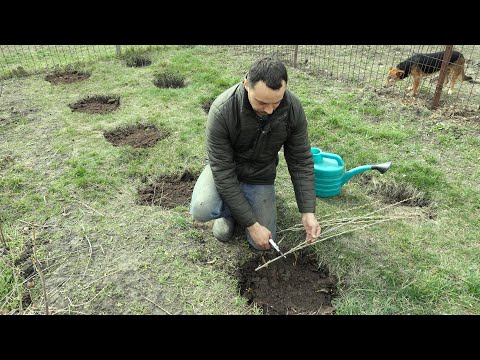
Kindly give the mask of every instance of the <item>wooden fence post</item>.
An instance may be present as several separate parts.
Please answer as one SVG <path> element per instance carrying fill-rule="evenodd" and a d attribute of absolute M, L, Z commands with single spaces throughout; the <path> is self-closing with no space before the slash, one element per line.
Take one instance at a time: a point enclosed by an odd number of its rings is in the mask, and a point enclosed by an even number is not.
<path fill-rule="evenodd" d="M 434 109 L 438 107 L 439 101 L 443 87 L 444 79 L 445 81 L 446 72 L 446 68 L 450 60 L 453 49 L 453 45 L 446 45 L 440 71 L 440 73 L 436 87 L 436 88 L 431 108 Z"/>
<path fill-rule="evenodd" d="M 121 54 L 121 47 L 120 45 L 116 45 L 116 54 L 118 58 Z"/>

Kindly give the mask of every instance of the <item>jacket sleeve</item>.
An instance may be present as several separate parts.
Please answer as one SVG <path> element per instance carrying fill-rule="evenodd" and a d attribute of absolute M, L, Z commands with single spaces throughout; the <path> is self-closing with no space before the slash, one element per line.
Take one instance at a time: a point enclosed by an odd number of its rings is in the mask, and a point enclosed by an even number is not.
<path fill-rule="evenodd" d="M 301 213 L 314 213 L 316 206 L 314 167 L 310 144 L 308 137 L 306 116 L 299 100 L 292 95 L 293 104 L 291 111 L 291 127 L 289 136 L 284 145 L 284 154 L 293 185 L 298 208 Z"/>
<path fill-rule="evenodd" d="M 237 222 L 244 226 L 251 226 L 257 221 L 253 212 L 243 193 L 242 193 L 236 172 L 236 167 L 233 154 L 233 148 L 230 140 L 229 131 L 225 119 L 218 109 L 213 103 L 208 115 L 207 126 L 207 152 L 214 180 L 217 190 L 225 203 L 231 211 L 233 216 Z"/>

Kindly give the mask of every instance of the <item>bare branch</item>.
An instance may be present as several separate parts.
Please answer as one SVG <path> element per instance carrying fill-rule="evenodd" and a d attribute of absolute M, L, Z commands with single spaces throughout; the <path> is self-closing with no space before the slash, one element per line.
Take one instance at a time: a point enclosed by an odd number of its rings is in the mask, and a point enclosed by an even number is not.
<path fill-rule="evenodd" d="M 0 223 L 0 237 L 3 245 L 7 251 L 9 250 L 8 246 L 4 237 L 2 227 L 2 223 Z"/>
<path fill-rule="evenodd" d="M 89 247 L 89 256 L 87 264 L 85 270 L 83 274 L 83 278 L 84 277 L 86 273 L 92 257 L 92 254 L 93 252 L 91 243 L 87 236 L 85 235 L 86 240 L 88 241 Z"/>
<path fill-rule="evenodd" d="M 340 219 L 346 221 L 340 221 L 340 222 L 330 219 L 328 222 L 338 224 L 322 232 L 317 239 L 310 243 L 303 242 L 285 252 L 284 255 L 280 255 L 256 268 L 255 271 L 267 266 L 271 263 L 278 260 L 284 256 L 307 247 L 327 240 L 331 238 L 362 229 L 388 221 L 402 219 L 414 218 L 416 216 L 408 215 L 400 216 L 402 215 L 393 216 L 377 215 L 373 216 L 371 215 L 413 199 L 412 198 L 405 199 L 395 203 L 373 211 L 361 216 L 354 217 L 350 219 Z M 327 235 L 335 230 L 339 230 L 347 225 L 355 225 L 363 223 L 365 224 L 354 228 L 329 235 Z M 290 228 L 284 230 L 298 231 L 299 223 Z"/>
<path fill-rule="evenodd" d="M 80 204 L 91 210 L 92 210 L 98 214 L 102 216 L 106 216 L 105 215 L 96 210 L 80 201 L 77 200 Z"/>
<path fill-rule="evenodd" d="M 36 240 L 35 229 L 33 226 L 32 231 L 32 245 L 33 255 L 32 262 L 40 277 L 42 285 L 44 298 L 45 302 L 45 309 L 46 315 L 49 315 L 48 300 L 46 289 L 45 278 L 36 254 Z"/>
<path fill-rule="evenodd" d="M 145 299 L 163 311 L 169 315 L 173 315 L 172 314 L 163 308 L 162 307 L 151 300 L 144 296 L 141 296 Z"/>

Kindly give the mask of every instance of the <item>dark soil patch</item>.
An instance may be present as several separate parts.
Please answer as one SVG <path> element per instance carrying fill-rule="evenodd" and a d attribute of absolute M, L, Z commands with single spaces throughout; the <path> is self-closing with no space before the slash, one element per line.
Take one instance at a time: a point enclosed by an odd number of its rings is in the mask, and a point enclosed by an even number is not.
<path fill-rule="evenodd" d="M 329 274 L 328 268 L 319 268 L 315 259 L 307 254 L 296 255 L 295 253 L 271 263 L 268 266 L 254 271 L 265 262 L 277 257 L 277 254 L 266 252 L 256 258 L 245 263 L 240 270 L 240 294 L 247 298 L 250 304 L 254 303 L 263 310 L 264 315 L 295 315 L 334 314 L 335 310 L 331 302 L 332 298 L 335 294 L 337 281 L 335 277 Z"/>
<path fill-rule="evenodd" d="M 211 106 L 214 101 L 214 99 L 212 100 L 210 100 L 206 102 L 202 105 L 202 108 L 207 115 L 208 115 L 209 111 Z"/>
<path fill-rule="evenodd" d="M 153 81 L 154 85 L 160 88 L 181 88 L 185 87 L 185 82 L 183 78 L 175 74 L 167 73 L 163 74 L 161 74 L 156 76 L 155 80 Z"/>
<path fill-rule="evenodd" d="M 36 271 L 34 267 L 32 259 L 33 253 L 32 245 L 31 241 L 26 241 L 24 245 L 24 249 L 20 255 L 15 259 L 14 263 L 17 273 L 19 283 L 25 283 L 25 288 L 21 289 L 21 297 L 22 305 L 24 308 L 29 306 L 32 302 L 30 294 L 28 290 L 29 284 L 33 283 L 33 279 L 36 275 Z"/>
<path fill-rule="evenodd" d="M 14 264 L 19 270 L 20 268 L 20 275 L 25 279 L 29 278 L 30 276 L 34 275 L 35 271 L 32 260 L 32 247 L 31 243 L 27 242 L 25 245 L 25 249 L 15 261 Z"/>
<path fill-rule="evenodd" d="M 190 202 L 191 196 L 195 182 L 198 177 L 187 171 L 179 176 L 173 176 L 163 175 L 161 176 L 151 184 L 148 185 L 144 188 L 139 190 L 138 193 L 139 198 L 138 203 L 141 205 L 153 205 L 160 206 L 164 208 L 173 208 L 180 205 L 186 205 Z"/>
<path fill-rule="evenodd" d="M 5 156 L 0 157 L 0 171 L 7 168 L 15 163 L 15 158 L 9 155 L 5 155 Z M 1 118 L 0 121 L 1 123 Z"/>
<path fill-rule="evenodd" d="M 115 146 L 120 146 L 129 145 L 135 148 L 145 148 L 154 146 L 156 142 L 168 136 L 168 132 L 159 130 L 156 126 L 152 125 L 138 124 L 117 129 L 104 133 L 104 137 Z"/>
<path fill-rule="evenodd" d="M 16 125 L 22 123 L 28 123 L 37 120 L 36 114 L 39 110 L 34 108 L 27 109 L 23 109 L 12 106 L 2 107 L 1 105 L 4 105 L 0 102 L 0 112 L 4 111 L 6 117 L 0 117 L 0 127 L 6 127 L 12 125 Z"/>
<path fill-rule="evenodd" d="M 375 123 L 379 123 L 381 122 L 381 118 L 378 116 L 364 116 L 363 119 L 368 122 Z"/>
<path fill-rule="evenodd" d="M 68 83 L 72 83 L 84 80 L 90 77 L 90 73 L 82 72 L 74 70 L 73 71 L 57 72 L 50 74 L 45 77 L 45 80 L 55 85 L 56 84 L 62 83 L 66 84 Z"/>
<path fill-rule="evenodd" d="M 68 105 L 73 111 L 77 111 L 82 112 L 93 114 L 100 114 L 112 112 L 118 108 L 120 104 L 120 97 L 116 97 L 99 95 L 95 95 L 80 100 L 73 104 Z"/>

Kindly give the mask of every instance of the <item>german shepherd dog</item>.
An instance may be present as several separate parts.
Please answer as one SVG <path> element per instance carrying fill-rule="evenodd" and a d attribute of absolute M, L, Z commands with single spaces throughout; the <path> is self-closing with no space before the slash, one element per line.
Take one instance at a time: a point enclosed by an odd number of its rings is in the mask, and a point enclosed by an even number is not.
<path fill-rule="evenodd" d="M 385 86 L 392 86 L 396 81 L 401 80 L 411 75 L 413 79 L 413 85 L 411 91 L 410 96 L 414 96 L 418 95 L 420 82 L 423 76 L 429 75 L 439 71 L 441 66 L 444 55 L 444 51 L 440 52 L 423 54 L 416 54 L 401 62 L 395 67 L 390 67 L 386 80 Z M 461 76 L 461 80 L 471 81 L 472 77 L 466 76 L 464 70 L 465 58 L 459 51 L 453 51 L 449 60 L 446 71 L 447 71 L 444 82 L 444 86 L 447 84 L 450 77 L 450 87 L 447 94 L 452 94 L 455 83 L 458 77 Z"/>

